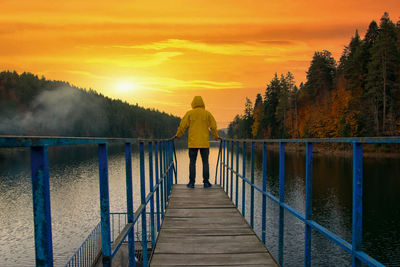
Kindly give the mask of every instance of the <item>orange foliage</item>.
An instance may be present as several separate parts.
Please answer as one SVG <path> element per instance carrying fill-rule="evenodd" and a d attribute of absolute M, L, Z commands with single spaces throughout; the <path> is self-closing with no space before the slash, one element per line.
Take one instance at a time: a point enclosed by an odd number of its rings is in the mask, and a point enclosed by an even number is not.
<path fill-rule="evenodd" d="M 357 136 L 358 132 L 358 128 L 357 117 L 359 112 L 357 108 L 357 96 L 352 95 L 351 91 L 346 89 L 347 83 L 343 77 L 339 77 L 336 88 L 330 92 L 330 96 L 318 97 L 314 103 L 304 99 L 300 103 L 298 110 L 298 128 L 290 121 L 292 118 L 288 116 L 287 120 L 284 124 L 291 125 L 289 134 L 294 138 L 299 133 L 300 137 L 312 137 L 329 138 L 347 135 L 348 136 Z"/>

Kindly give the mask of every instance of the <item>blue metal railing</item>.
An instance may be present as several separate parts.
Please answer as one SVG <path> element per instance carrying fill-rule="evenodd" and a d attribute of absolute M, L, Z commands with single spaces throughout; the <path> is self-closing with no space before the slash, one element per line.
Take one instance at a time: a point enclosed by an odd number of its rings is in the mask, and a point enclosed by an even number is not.
<path fill-rule="evenodd" d="M 148 265 L 147 245 L 148 240 L 146 216 L 148 205 L 150 212 L 150 227 L 151 245 L 154 249 L 156 236 L 159 231 L 173 183 L 173 176 L 177 182 L 176 163 L 176 157 L 174 157 L 174 143 L 172 139 L 149 140 L 108 138 L 40 137 L 0 136 L 0 147 L 14 148 L 19 147 L 30 147 L 34 225 L 35 255 L 36 266 L 53 266 L 53 254 L 50 200 L 48 146 L 87 145 L 98 145 L 99 178 L 100 196 L 100 209 L 101 221 L 99 226 L 95 228 L 67 264 L 67 266 L 87 266 L 86 262 L 96 256 L 96 237 L 101 234 L 101 253 L 103 266 L 112 266 L 112 259 L 128 236 L 129 266 L 135 266 L 135 255 L 134 226 L 141 218 L 142 234 L 142 241 L 143 267 Z M 112 143 L 119 143 L 125 145 L 127 212 L 127 222 L 116 240 L 110 237 L 114 230 L 114 224 L 111 232 L 110 217 L 109 197 L 108 176 L 108 145 Z M 140 168 L 140 181 L 141 203 L 136 212 L 133 211 L 132 180 L 132 144 L 138 144 L 139 148 Z M 148 155 L 149 191 L 146 196 L 145 157 L 145 143 L 147 143 Z M 155 173 L 155 184 L 153 179 Z"/>
<path fill-rule="evenodd" d="M 291 213 L 305 225 L 304 257 L 304 266 L 311 266 L 311 230 L 315 230 L 351 255 L 352 259 L 352 266 L 360 267 L 363 263 L 372 266 L 385 266 L 362 251 L 362 226 L 363 213 L 362 215 L 363 202 L 362 198 L 363 192 L 363 172 L 362 168 L 363 154 L 363 144 L 400 144 L 400 137 L 379 137 L 377 138 L 346 138 L 324 139 L 286 139 L 264 140 L 244 140 L 222 139 L 220 145 L 216 169 L 215 184 L 217 184 L 218 168 L 219 166 L 219 183 L 233 202 L 233 194 L 235 194 L 235 204 L 238 209 L 239 189 L 239 177 L 242 181 L 242 204 L 241 211 L 244 218 L 245 216 L 245 188 L 246 182 L 250 187 L 250 225 L 254 230 L 254 189 L 262 194 L 261 222 L 261 241 L 266 245 L 266 199 L 268 198 L 277 204 L 279 208 L 278 258 L 276 260 L 280 266 L 284 266 L 284 212 L 285 210 Z M 312 189 L 313 143 L 350 143 L 353 147 L 353 184 L 352 201 L 353 205 L 352 214 L 352 243 L 348 242 L 339 236 L 335 234 L 312 219 Z M 285 175 L 285 143 L 304 143 L 306 147 L 306 181 L 305 204 L 305 215 L 285 203 L 285 193 L 284 189 Z M 267 143 L 279 143 L 279 199 L 268 192 L 267 192 Z M 255 143 L 262 143 L 262 188 L 258 186 L 254 183 L 254 157 Z M 246 149 L 247 143 L 251 143 L 251 169 L 250 180 L 246 175 Z M 239 152 L 242 148 L 242 173 L 239 172 Z M 233 166 L 234 156 L 234 146 L 236 146 L 236 171 Z M 235 193 L 233 191 L 233 175 L 236 174 Z M 231 146 L 230 152 L 229 145 Z"/>
<path fill-rule="evenodd" d="M 76 251 L 70 259 L 65 266 L 71 267 L 74 266 L 86 266 L 90 267 L 99 257 L 101 252 L 101 242 L 100 223 L 95 227 L 80 247 Z"/>

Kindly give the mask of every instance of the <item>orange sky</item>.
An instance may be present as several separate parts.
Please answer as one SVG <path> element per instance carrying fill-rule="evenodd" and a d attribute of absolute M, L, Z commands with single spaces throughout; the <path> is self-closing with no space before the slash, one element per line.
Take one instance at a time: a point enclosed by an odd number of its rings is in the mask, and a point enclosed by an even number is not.
<path fill-rule="evenodd" d="M 0 0 L 0 70 L 28 71 L 52 79 L 68 81 L 78 87 L 91 88 L 108 96 L 146 107 L 152 107 L 180 116 L 187 110 L 194 95 L 202 95 L 208 108 L 214 115 L 220 128 L 226 127 L 236 114 L 242 113 L 246 95 L 253 101 L 257 93 L 263 93 L 266 85 L 276 73 L 294 72 L 297 84 L 303 81 L 314 51 L 326 49 L 332 52 L 337 61 L 356 28 L 363 36 L 371 20 L 379 21 L 384 11 L 388 11 L 392 20 L 398 22 L 400 14 L 399 0 L 348 0 L 344 1 L 250 0 L 241 1 L 225 0 L 180 1 L 176 0 L 118 1 L 90 0 L 51 1 L 35 0 Z"/>

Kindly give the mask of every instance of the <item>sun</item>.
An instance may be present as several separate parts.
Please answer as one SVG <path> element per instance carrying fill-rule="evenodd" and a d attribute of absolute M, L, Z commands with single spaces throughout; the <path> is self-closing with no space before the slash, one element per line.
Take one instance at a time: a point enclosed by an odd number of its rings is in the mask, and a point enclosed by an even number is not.
<path fill-rule="evenodd" d="M 137 89 L 137 85 L 134 83 L 130 81 L 120 81 L 116 83 L 115 86 L 116 91 L 120 93 L 127 93 L 133 91 Z"/>

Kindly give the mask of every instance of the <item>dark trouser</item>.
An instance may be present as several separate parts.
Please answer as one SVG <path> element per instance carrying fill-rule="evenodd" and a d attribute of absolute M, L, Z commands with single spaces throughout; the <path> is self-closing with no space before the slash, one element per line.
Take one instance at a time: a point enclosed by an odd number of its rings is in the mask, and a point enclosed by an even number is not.
<path fill-rule="evenodd" d="M 190 160 L 189 171 L 189 182 L 191 183 L 195 183 L 196 171 L 196 162 L 198 151 L 200 149 L 201 159 L 202 157 L 203 171 L 203 183 L 210 181 L 209 180 L 209 164 L 208 160 L 209 154 L 209 148 L 194 148 L 189 148 L 189 156 Z"/>

